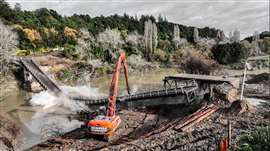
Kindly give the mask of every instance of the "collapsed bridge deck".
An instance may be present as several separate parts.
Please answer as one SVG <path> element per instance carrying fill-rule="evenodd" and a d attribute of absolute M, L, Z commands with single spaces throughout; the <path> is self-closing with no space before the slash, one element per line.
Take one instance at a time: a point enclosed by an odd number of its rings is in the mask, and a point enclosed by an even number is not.
<path fill-rule="evenodd" d="M 20 59 L 16 60 L 16 63 L 21 65 L 23 68 L 24 75 L 23 75 L 25 79 L 27 79 L 30 77 L 30 73 L 33 76 L 36 81 L 40 84 L 42 88 L 48 90 L 52 92 L 56 95 L 58 95 L 63 92 L 62 91 L 58 85 L 43 71 L 40 68 L 31 58 L 18 58 Z M 26 81 L 28 80 L 24 80 Z"/>
<path fill-rule="evenodd" d="M 164 79 L 164 84 L 162 89 L 155 90 L 151 90 L 144 92 L 137 92 L 130 95 L 116 97 L 118 102 L 126 102 L 130 105 L 140 105 L 144 106 L 151 105 L 174 104 L 189 104 L 193 102 L 197 98 L 202 96 L 207 93 L 211 93 L 212 87 L 218 84 L 225 83 L 234 84 L 234 79 L 221 77 L 204 75 L 186 74 L 176 74 L 178 75 L 166 76 Z M 31 74 L 38 83 L 45 89 L 49 90 L 57 96 L 63 92 L 58 85 L 43 71 L 40 68 L 31 58 L 19 58 L 17 61 L 23 68 L 26 72 Z M 100 105 L 108 103 L 108 98 L 104 97 L 105 98 L 98 98 L 94 99 L 86 96 L 67 96 L 71 99 L 84 102 L 89 106 L 94 105 Z"/>
<path fill-rule="evenodd" d="M 171 104 L 187 104 L 192 102 L 196 99 L 197 95 L 197 91 L 198 87 L 196 82 L 195 81 L 191 81 L 190 85 L 180 87 L 176 89 L 176 88 L 154 90 L 152 90 L 145 92 L 138 92 L 130 95 L 122 96 L 117 97 L 117 101 L 121 103 L 129 103 L 129 106 L 132 102 L 132 105 L 150 105 Z M 88 97 L 82 96 L 71 96 L 70 98 L 74 100 L 83 101 L 88 105 L 100 105 L 108 103 L 108 98 L 104 98 L 94 99 Z"/>

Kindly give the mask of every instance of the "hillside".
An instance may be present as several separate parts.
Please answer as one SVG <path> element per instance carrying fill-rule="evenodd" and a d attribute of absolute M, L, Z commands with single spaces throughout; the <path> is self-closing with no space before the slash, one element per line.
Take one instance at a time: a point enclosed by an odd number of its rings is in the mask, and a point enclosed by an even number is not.
<path fill-rule="evenodd" d="M 162 43 L 156 47 L 159 48 L 166 49 L 163 51 L 169 51 L 173 50 L 172 45 L 174 25 L 178 25 L 181 33 L 181 38 L 185 38 L 189 42 L 193 43 L 193 35 L 194 27 L 191 27 L 177 24 L 167 21 L 167 19 L 160 16 L 157 20 L 154 16 L 143 15 L 139 17 L 135 16 L 130 16 L 126 14 L 122 16 L 117 15 L 93 17 L 89 15 L 81 15 L 75 14 L 71 16 L 63 16 L 57 13 L 56 11 L 44 8 L 39 9 L 32 11 L 21 10 L 21 9 L 18 3 L 13 10 L 4 0 L 0 0 L 0 17 L 2 21 L 16 28 L 19 33 L 19 49 L 23 50 L 40 51 L 44 51 L 49 48 L 62 47 L 66 49 L 71 49 L 78 44 L 78 39 L 82 37 L 82 33 L 81 30 L 88 31 L 90 36 L 96 39 L 99 33 L 103 32 L 107 29 L 118 29 L 124 42 L 123 47 L 124 48 L 130 47 L 127 41 L 127 36 L 134 33 L 140 35 L 144 34 L 144 25 L 146 21 L 150 19 L 154 23 L 156 24 L 158 31 L 158 41 Z M 205 37 L 214 38 L 217 34 L 217 29 L 207 27 L 198 29 L 200 37 Z M 99 50 L 102 48 L 98 47 L 94 48 Z M 165 47 L 161 44 L 166 43 Z"/>

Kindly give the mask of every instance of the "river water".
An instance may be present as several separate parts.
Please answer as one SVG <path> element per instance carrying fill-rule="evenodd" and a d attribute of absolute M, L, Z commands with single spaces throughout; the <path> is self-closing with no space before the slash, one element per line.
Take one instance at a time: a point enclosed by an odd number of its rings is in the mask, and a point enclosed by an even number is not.
<path fill-rule="evenodd" d="M 74 113 L 79 110 L 87 109 L 84 105 L 73 101 L 68 99 L 63 95 L 60 97 L 56 97 L 47 91 L 43 91 L 39 93 L 31 95 L 28 93 L 23 91 L 16 88 L 16 82 L 12 81 L 14 82 L 10 82 L 11 89 L 7 96 L 4 100 L 0 102 L 0 112 L 16 121 L 23 130 L 24 144 L 22 145 L 22 149 L 30 147 L 33 145 L 45 140 L 52 135 L 56 135 L 60 133 L 66 132 L 81 126 L 82 123 L 76 120 L 72 120 L 68 118 L 69 115 Z M 142 89 L 148 90 L 146 89 L 156 88 L 162 85 L 162 79 L 167 75 L 171 75 L 177 73 L 175 69 L 159 69 L 161 70 L 152 71 L 145 73 L 133 74 L 129 76 L 129 82 L 132 93 Z M 96 78 L 87 83 L 77 86 L 61 86 L 61 88 L 66 94 L 75 93 L 92 97 L 104 96 L 108 96 L 109 89 L 111 81 L 111 75 L 107 75 L 102 77 Z M 125 93 L 125 81 L 124 76 L 121 76 L 119 83 L 119 93 L 120 95 Z"/>

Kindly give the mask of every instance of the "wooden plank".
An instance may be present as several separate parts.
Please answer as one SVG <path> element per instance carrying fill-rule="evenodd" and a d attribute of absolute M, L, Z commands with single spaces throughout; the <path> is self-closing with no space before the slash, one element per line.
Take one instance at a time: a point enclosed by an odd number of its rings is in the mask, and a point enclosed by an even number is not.
<path fill-rule="evenodd" d="M 210 106 L 207 106 L 203 107 L 197 111 L 186 118 L 182 120 L 178 123 L 176 124 L 178 125 L 173 128 L 176 130 L 178 130 L 185 126 L 189 124 L 200 117 L 201 116 L 210 111 L 214 106 L 212 103 Z"/>
<path fill-rule="evenodd" d="M 196 119 L 190 123 L 181 128 L 181 131 L 186 131 L 196 124 L 198 123 L 204 119 L 208 117 L 215 112 L 218 108 L 218 106 L 217 108 L 216 106 L 212 108 L 204 114 Z"/>

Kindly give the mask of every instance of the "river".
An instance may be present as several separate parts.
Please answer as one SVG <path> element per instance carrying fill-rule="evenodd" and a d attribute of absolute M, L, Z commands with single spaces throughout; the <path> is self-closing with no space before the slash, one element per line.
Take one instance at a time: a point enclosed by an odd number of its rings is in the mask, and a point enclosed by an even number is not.
<path fill-rule="evenodd" d="M 78 110 L 87 108 L 82 104 L 77 103 L 71 100 L 66 99 L 65 96 L 58 98 L 52 95 L 48 91 L 43 91 L 37 94 L 32 95 L 28 93 L 18 89 L 15 81 L 11 81 L 8 85 L 10 90 L 7 94 L 8 94 L 6 98 L 0 102 L 0 112 L 4 115 L 8 116 L 19 124 L 23 131 L 24 142 L 22 146 L 22 150 L 43 141 L 52 135 L 57 135 L 57 134 L 66 132 L 81 126 L 82 123 L 76 120 L 72 120 L 68 119 L 68 116 Z M 161 70 L 150 71 L 146 73 L 142 73 L 129 75 L 129 82 L 131 91 L 135 92 L 142 89 L 146 90 L 152 88 L 158 87 L 162 85 L 162 79 L 167 75 L 171 75 L 177 73 L 175 69 L 159 69 Z M 111 75 L 107 75 L 97 78 L 93 79 L 88 83 L 71 87 L 63 85 L 61 87 L 65 93 L 81 93 L 81 94 L 95 97 L 102 96 L 107 96 L 108 94 L 111 81 Z M 125 94 L 125 80 L 123 75 L 121 75 L 119 83 L 119 94 Z M 4 95 L 2 92 L 0 95 Z"/>

